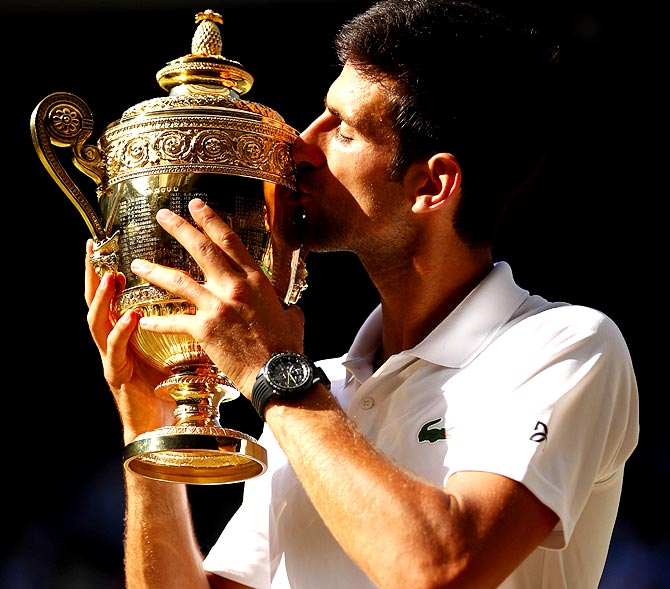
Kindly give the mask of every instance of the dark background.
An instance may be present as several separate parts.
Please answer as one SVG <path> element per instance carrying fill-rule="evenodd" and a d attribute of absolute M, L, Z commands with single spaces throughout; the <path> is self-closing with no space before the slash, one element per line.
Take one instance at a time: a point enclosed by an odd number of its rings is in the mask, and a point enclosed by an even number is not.
<path fill-rule="evenodd" d="M 154 75 L 168 61 L 189 53 L 196 12 L 209 8 L 223 13 L 224 56 L 240 61 L 256 80 L 246 98 L 276 108 L 294 128 L 302 129 L 321 112 L 327 86 L 338 73 L 330 42 L 341 22 L 370 5 L 362 1 L 203 0 L 74 2 L 4 0 L 0 10 L 2 61 L 3 162 L 2 257 L 5 324 L 7 328 L 3 422 L 5 491 L 0 586 L 9 589 L 115 589 L 123 587 L 122 563 L 123 495 L 120 431 L 112 399 L 103 380 L 99 359 L 86 328 L 83 288 L 84 242 L 89 235 L 82 218 L 48 175 L 32 146 L 29 127 L 30 113 L 43 97 L 58 90 L 75 93 L 87 102 L 96 120 L 95 138 L 129 106 L 163 94 Z M 661 220 L 668 194 L 660 179 L 667 152 L 660 94 L 667 75 L 660 10 L 650 3 L 622 4 L 589 1 L 498 1 L 483 3 L 516 14 L 552 32 L 562 44 L 567 113 L 559 148 L 535 187 L 513 206 L 502 230 L 497 257 L 511 262 L 518 284 L 547 298 L 594 306 L 614 318 L 627 338 L 639 381 L 641 406 L 641 439 L 627 469 L 620 512 L 601 589 L 656 589 L 670 587 L 665 570 L 670 559 L 667 488 L 669 471 L 662 395 L 667 394 L 660 352 L 667 349 L 666 288 L 655 220 Z M 307 316 L 306 349 L 315 358 L 344 353 L 359 324 L 376 303 L 376 296 L 356 260 L 343 253 L 308 257 L 309 286 L 300 302 Z M 190 488 L 199 538 L 206 551 L 239 501 L 243 484 Z M 260 429 L 245 401 L 222 406 L 222 422 L 258 436 Z M 93 195 L 93 183 L 82 174 L 75 182 Z"/>

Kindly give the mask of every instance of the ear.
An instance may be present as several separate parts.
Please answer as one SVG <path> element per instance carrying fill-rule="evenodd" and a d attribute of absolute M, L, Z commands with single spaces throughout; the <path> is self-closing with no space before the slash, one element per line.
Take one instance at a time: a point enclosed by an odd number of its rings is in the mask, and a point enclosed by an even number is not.
<path fill-rule="evenodd" d="M 451 196 L 459 191 L 461 180 L 461 169 L 459 163 L 453 155 L 448 153 L 437 153 L 421 166 L 419 173 L 419 182 L 412 207 L 412 211 L 416 213 L 427 213 L 441 208 Z"/>

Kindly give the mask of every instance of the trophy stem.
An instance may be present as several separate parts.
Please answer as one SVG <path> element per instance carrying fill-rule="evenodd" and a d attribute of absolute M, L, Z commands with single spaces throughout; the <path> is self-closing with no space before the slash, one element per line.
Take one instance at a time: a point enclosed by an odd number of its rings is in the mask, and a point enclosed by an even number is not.
<path fill-rule="evenodd" d="M 267 455 L 265 449 L 250 435 L 231 429 L 222 427 L 219 422 L 219 403 L 236 399 L 240 394 L 231 381 L 213 365 L 195 365 L 173 366 L 173 374 L 159 384 L 154 391 L 161 397 L 170 396 L 176 401 L 175 422 L 171 425 L 140 435 L 124 448 L 124 467 L 146 477 L 164 481 L 197 484 L 219 484 L 243 481 L 263 473 L 267 468 Z"/>
<path fill-rule="evenodd" d="M 218 408 L 212 405 L 209 399 L 194 399 L 190 400 L 179 401 L 174 412 L 175 420 L 174 426 L 178 426 L 185 425 L 201 427 L 220 427 L 219 419 L 219 412 Z"/>

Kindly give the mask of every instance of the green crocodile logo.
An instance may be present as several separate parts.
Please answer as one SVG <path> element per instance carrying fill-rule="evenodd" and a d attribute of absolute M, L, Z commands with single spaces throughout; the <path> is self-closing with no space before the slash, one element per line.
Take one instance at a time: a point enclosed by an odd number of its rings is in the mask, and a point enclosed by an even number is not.
<path fill-rule="evenodd" d="M 422 442 L 435 443 L 439 441 L 447 439 L 447 433 L 446 428 L 432 428 L 443 419 L 441 418 L 437 418 L 437 419 L 429 421 L 423 424 L 418 434 L 418 443 Z"/>

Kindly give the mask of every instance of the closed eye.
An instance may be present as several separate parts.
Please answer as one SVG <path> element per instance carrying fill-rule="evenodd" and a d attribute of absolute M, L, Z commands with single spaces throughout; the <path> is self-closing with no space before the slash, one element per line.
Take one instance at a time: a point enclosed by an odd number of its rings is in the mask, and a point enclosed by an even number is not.
<path fill-rule="evenodd" d="M 334 130 L 336 131 L 336 135 L 338 140 L 344 143 L 347 143 L 353 140 L 353 137 L 349 136 L 343 131 L 342 124 L 341 124 Z"/>

